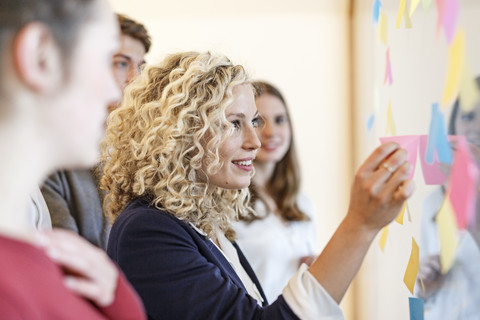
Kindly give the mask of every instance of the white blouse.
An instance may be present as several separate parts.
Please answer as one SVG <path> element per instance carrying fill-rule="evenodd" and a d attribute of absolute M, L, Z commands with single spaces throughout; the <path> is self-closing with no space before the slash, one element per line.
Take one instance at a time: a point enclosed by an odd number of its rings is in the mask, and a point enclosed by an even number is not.
<path fill-rule="evenodd" d="M 310 217 L 311 221 L 287 222 L 283 221 L 277 214 L 267 213 L 265 204 L 261 201 L 256 201 L 255 208 L 257 213 L 265 218 L 248 223 L 241 221 L 234 225 L 238 238 L 237 242 L 255 272 L 270 303 L 274 301 L 280 295 L 290 279 L 299 269 L 301 257 L 318 254 L 315 232 L 313 203 L 305 195 L 300 194 L 298 198 L 298 207 Z"/>

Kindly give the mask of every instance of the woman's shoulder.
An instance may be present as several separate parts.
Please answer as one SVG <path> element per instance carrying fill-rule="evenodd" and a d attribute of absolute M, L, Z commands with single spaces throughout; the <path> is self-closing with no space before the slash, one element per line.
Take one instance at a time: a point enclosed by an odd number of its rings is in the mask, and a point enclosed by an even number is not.
<path fill-rule="evenodd" d="M 297 196 L 297 205 L 299 209 L 309 217 L 309 218 L 314 219 L 315 215 L 315 207 L 313 202 L 309 196 L 302 192 L 299 192 Z"/>

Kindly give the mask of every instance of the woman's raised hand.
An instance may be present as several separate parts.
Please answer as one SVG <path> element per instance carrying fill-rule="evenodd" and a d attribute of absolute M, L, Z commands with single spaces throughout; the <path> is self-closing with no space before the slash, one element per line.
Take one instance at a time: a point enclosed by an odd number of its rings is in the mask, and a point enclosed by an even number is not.
<path fill-rule="evenodd" d="M 414 190 L 414 183 L 409 178 L 411 170 L 411 166 L 407 159 L 407 152 L 399 147 L 397 143 L 390 142 L 382 145 L 375 150 L 357 171 L 352 188 L 348 213 L 346 219 L 349 219 L 373 232 L 377 232 L 383 227 L 392 221 L 398 214 L 405 200 L 411 196 Z"/>

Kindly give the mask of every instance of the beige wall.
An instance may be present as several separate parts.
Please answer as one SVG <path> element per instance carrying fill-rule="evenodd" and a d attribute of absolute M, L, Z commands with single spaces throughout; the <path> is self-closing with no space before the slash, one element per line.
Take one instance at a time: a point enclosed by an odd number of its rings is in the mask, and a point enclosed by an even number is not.
<path fill-rule="evenodd" d="M 235 62 L 245 65 L 253 77 L 267 80 L 277 85 L 285 95 L 291 110 L 303 176 L 303 190 L 313 199 L 316 206 L 319 243 L 323 246 L 328 240 L 346 211 L 351 173 L 350 164 L 352 156 L 350 146 L 349 83 L 348 75 L 347 8 L 348 0 L 319 1 L 315 0 L 282 1 L 264 0 L 225 1 L 203 0 L 164 1 L 152 0 L 110 0 L 116 10 L 144 23 L 153 36 L 153 47 L 147 58 L 149 63 L 154 63 L 168 53 L 180 50 L 209 50 L 226 54 Z"/>

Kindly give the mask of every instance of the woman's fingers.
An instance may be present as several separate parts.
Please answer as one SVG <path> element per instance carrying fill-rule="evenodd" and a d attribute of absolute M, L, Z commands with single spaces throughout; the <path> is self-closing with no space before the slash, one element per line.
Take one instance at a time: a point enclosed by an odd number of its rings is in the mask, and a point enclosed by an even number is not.
<path fill-rule="evenodd" d="M 392 141 L 387 143 L 383 144 L 376 149 L 367 159 L 357 172 L 362 173 L 367 173 L 372 172 L 379 168 L 382 162 L 390 155 L 395 151 L 401 147 Z"/>
<path fill-rule="evenodd" d="M 48 256 L 63 268 L 65 275 L 66 285 L 73 290 L 78 293 L 93 301 L 100 306 L 106 306 L 113 301 L 117 282 L 118 272 L 115 266 L 109 259 L 104 251 L 90 244 L 84 239 L 69 231 L 57 229 L 53 231 L 42 233 L 39 237 L 40 246 L 43 247 Z"/>

